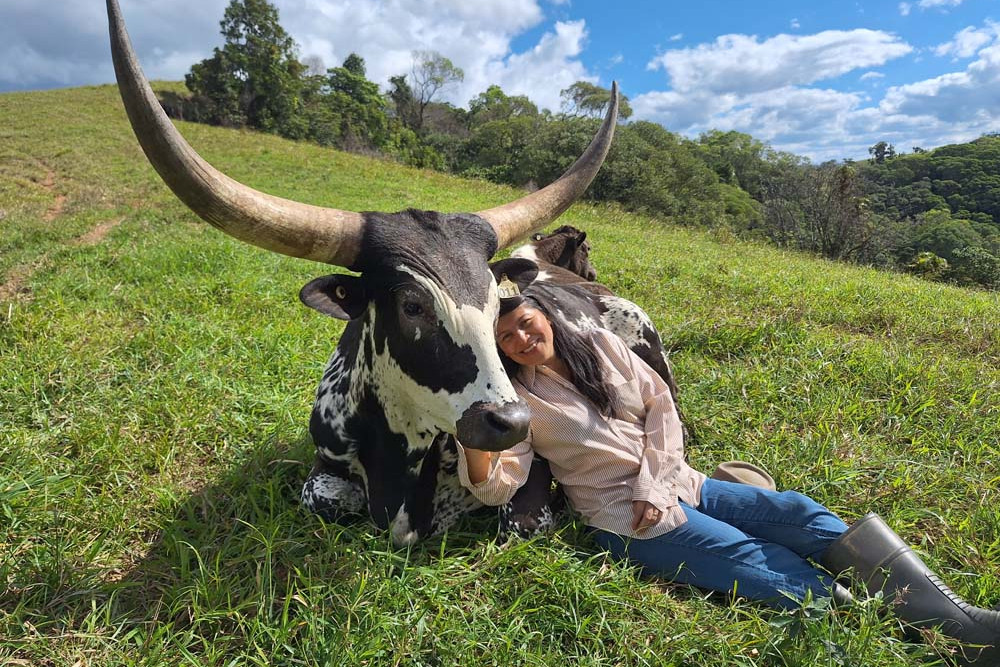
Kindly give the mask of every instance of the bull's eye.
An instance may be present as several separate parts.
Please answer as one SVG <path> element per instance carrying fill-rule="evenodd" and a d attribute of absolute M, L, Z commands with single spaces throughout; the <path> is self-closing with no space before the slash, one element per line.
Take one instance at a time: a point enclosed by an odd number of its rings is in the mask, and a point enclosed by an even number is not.
<path fill-rule="evenodd" d="M 543 239 L 543 235 L 541 233 L 537 233 L 531 236 L 534 241 L 540 241 Z"/>
<path fill-rule="evenodd" d="M 404 314 L 409 317 L 417 317 L 423 313 L 423 307 L 419 303 L 411 301 L 403 303 L 402 309 Z"/>

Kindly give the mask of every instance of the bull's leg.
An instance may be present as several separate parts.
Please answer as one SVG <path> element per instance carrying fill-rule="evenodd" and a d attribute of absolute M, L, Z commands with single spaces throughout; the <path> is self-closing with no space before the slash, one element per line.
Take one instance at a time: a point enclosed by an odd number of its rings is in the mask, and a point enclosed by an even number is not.
<path fill-rule="evenodd" d="M 458 473 L 458 457 L 456 441 L 453 436 L 441 434 L 435 442 L 435 447 L 439 447 L 440 455 L 433 501 L 432 533 L 437 534 L 445 532 L 464 514 L 480 509 L 484 506 L 460 483 Z M 422 475 L 426 470 L 422 469 Z M 424 466 L 428 465 L 426 460 Z"/>
<path fill-rule="evenodd" d="M 501 540 L 505 540 L 513 534 L 523 538 L 529 538 L 549 532 L 555 526 L 555 515 L 558 510 L 561 493 L 552 491 L 552 476 L 548 461 L 536 455 L 533 460 L 527 480 L 510 501 L 499 509 L 499 531 Z"/>
<path fill-rule="evenodd" d="M 365 492 L 360 483 L 352 480 L 345 466 L 332 464 L 317 457 L 313 467 L 304 483 L 301 495 L 301 500 L 306 509 L 321 516 L 325 521 L 338 522 L 346 518 L 364 515 L 367 507 Z"/>

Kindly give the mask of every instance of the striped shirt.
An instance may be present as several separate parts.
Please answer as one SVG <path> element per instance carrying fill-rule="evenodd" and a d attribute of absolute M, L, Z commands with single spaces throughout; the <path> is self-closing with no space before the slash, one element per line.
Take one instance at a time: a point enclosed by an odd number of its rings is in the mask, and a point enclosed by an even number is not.
<path fill-rule="evenodd" d="M 470 481 L 463 447 L 459 447 L 459 475 L 461 483 L 485 505 L 501 505 L 509 501 L 526 480 L 535 451 L 549 461 L 553 475 L 564 487 L 568 500 L 589 526 L 640 539 L 660 536 L 687 521 L 678 501 L 697 506 L 705 476 L 684 462 L 681 424 L 666 383 L 614 335 L 602 329 L 581 333 L 593 344 L 621 408 L 618 417 L 606 417 L 568 381 L 544 366 L 522 366 L 513 385 L 531 409 L 531 425 L 528 440 L 492 456 L 489 476 L 477 485 Z M 639 533 L 632 532 L 632 501 L 646 500 L 662 511 L 660 521 Z"/>

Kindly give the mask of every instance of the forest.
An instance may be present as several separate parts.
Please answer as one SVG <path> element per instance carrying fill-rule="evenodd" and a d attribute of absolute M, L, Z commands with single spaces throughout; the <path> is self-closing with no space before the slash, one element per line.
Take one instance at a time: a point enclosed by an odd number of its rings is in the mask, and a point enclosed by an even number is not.
<path fill-rule="evenodd" d="M 1000 290 L 1000 135 L 985 135 L 969 143 L 903 153 L 884 140 L 869 148 L 870 159 L 814 163 L 803 157 L 777 150 L 746 133 L 713 131 L 688 139 L 652 122 L 632 120 L 627 98 L 623 96 L 616 139 L 608 159 L 587 194 L 590 199 L 609 202 L 677 224 L 715 230 L 837 260 L 916 274 L 924 278 Z M 559 176 L 585 148 L 608 102 L 610 91 L 582 80 L 561 91 L 560 110 L 541 109 L 526 96 L 509 95 L 495 84 L 468 101 L 466 109 L 442 100 L 449 88 L 463 79 L 463 71 L 438 52 L 416 51 L 410 70 L 391 77 L 388 92 L 367 78 L 364 59 L 351 53 L 340 66 L 328 68 L 315 57 L 299 61 L 295 42 L 280 25 L 277 9 L 266 0 L 231 0 L 220 25 L 224 43 L 186 75 L 186 91 L 159 90 L 164 109 L 175 118 L 230 127 L 243 127 L 426 168 L 528 189 L 542 187 Z"/>

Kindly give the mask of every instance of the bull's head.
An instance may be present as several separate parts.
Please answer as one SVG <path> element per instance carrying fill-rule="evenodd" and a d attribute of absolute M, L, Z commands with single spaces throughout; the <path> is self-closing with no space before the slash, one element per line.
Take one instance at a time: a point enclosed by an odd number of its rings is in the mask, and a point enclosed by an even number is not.
<path fill-rule="evenodd" d="M 491 336 L 498 307 L 497 291 L 486 261 L 498 250 L 553 221 L 583 193 L 599 169 L 610 145 L 618 109 L 617 84 L 612 87 L 612 103 L 600 130 L 583 155 L 555 183 L 511 203 L 472 214 L 444 214 L 411 210 L 395 214 L 360 213 L 303 204 L 263 193 L 236 182 L 209 165 L 183 139 L 162 110 L 138 65 L 116 0 L 107 0 L 113 58 L 119 87 L 130 122 L 147 157 L 171 190 L 201 218 L 233 237 L 282 254 L 336 265 L 360 272 L 360 277 L 330 276 L 309 283 L 300 293 L 304 303 L 334 317 L 363 320 L 366 371 L 391 398 L 379 397 L 395 430 L 417 437 L 432 430 L 454 433 L 466 444 L 493 451 L 504 449 L 526 436 L 529 415 L 503 370 Z"/>

